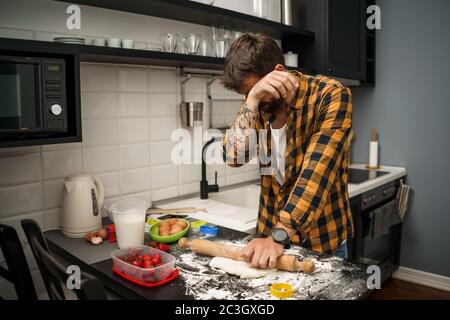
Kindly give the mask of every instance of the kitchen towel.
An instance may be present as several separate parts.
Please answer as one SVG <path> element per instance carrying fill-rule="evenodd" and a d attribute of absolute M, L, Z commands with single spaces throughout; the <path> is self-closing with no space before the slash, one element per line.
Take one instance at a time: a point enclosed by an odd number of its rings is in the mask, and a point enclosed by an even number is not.
<path fill-rule="evenodd" d="M 375 239 L 381 236 L 388 234 L 391 226 L 395 225 L 401 222 L 401 220 L 397 210 L 396 202 L 397 201 L 393 200 L 384 205 L 379 208 L 372 211 L 371 216 L 371 222 L 372 220 L 371 229 L 371 238 Z"/>

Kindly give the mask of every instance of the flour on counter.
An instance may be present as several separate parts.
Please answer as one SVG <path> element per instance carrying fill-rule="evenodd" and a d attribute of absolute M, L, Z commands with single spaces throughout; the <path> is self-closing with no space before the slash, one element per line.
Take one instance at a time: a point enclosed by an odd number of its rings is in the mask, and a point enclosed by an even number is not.
<path fill-rule="evenodd" d="M 269 288 L 271 284 L 283 282 L 291 284 L 294 288 L 295 292 L 292 299 L 308 300 L 315 299 L 357 299 L 367 292 L 366 283 L 367 275 L 363 269 L 334 256 L 315 254 L 299 247 L 293 247 L 285 253 L 295 255 L 302 259 L 310 259 L 315 263 L 316 269 L 311 275 L 295 272 L 277 271 L 261 278 L 253 279 L 243 279 L 237 276 L 229 274 L 223 270 L 211 268 L 209 264 L 212 258 L 196 254 L 190 251 L 184 251 L 177 248 L 175 254 L 178 258 L 177 265 L 181 272 L 180 276 L 184 283 L 187 295 L 191 295 L 196 299 L 221 299 L 260 300 L 277 299 L 270 294 Z M 221 242 L 240 247 L 245 246 L 245 243 L 238 241 L 221 241 Z"/>

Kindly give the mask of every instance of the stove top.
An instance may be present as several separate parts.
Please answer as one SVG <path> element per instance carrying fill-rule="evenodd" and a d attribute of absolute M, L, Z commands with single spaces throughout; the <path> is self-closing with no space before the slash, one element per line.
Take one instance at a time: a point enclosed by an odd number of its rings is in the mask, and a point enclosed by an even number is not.
<path fill-rule="evenodd" d="M 348 183 L 355 184 L 359 184 L 367 181 L 372 180 L 384 175 L 388 174 L 388 172 L 378 171 L 363 169 L 358 169 L 350 168 L 349 171 L 349 179 Z"/>

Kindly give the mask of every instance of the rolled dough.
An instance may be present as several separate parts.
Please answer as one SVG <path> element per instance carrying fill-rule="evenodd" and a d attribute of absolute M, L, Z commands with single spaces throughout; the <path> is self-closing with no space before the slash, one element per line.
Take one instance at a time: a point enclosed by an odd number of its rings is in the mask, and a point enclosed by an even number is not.
<path fill-rule="evenodd" d="M 243 261 L 238 261 L 226 258 L 220 257 L 215 257 L 210 261 L 209 265 L 214 268 L 220 269 L 226 272 L 240 277 L 249 279 L 252 278 L 258 278 L 266 276 L 278 271 L 275 269 L 260 269 L 252 267 L 251 265 Z"/>

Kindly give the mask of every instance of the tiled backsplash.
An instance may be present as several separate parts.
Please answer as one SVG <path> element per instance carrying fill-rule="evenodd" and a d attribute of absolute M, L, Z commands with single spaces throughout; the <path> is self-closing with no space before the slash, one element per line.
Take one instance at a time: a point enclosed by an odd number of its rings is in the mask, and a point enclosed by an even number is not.
<path fill-rule="evenodd" d="M 94 64 L 82 64 L 82 117 L 83 143 L 77 143 L 6 149 L 0 149 L 0 223 L 11 225 L 19 232 L 38 291 L 43 291 L 42 282 L 20 226 L 20 220 L 29 218 L 36 220 L 44 230 L 60 227 L 62 187 L 64 178 L 68 175 L 78 173 L 92 173 L 98 176 L 105 186 L 107 202 L 126 197 L 140 197 L 151 201 L 199 191 L 200 165 L 176 165 L 171 162 L 171 150 L 176 143 L 170 140 L 171 131 L 180 126 L 177 107 L 180 101 L 179 77 L 176 70 L 145 66 Z M 197 32 L 207 37 L 211 37 L 211 29 L 207 27 L 146 16 L 82 6 L 82 30 L 66 30 L 66 3 L 47 0 L 17 0 L 13 2 L 0 0 L 0 37 L 5 37 L 52 41 L 53 37 L 64 35 L 80 35 L 88 39 L 116 37 L 135 39 L 137 49 L 159 45 L 161 32 Z M 237 169 L 227 168 L 223 165 L 210 165 L 208 169 L 208 178 L 213 179 L 214 171 L 218 171 L 218 183 L 222 186 L 259 178 L 258 168 L 254 165 Z M 215 126 L 222 127 L 232 121 L 239 106 L 239 101 L 214 102 L 212 118 Z M 203 101 L 205 105 L 204 115 L 205 127 L 209 126 L 209 111 L 206 105 L 206 79 L 193 78 L 186 85 L 186 101 Z M 213 84 L 213 97 L 237 99 L 237 95 L 223 89 L 218 81 Z M 0 277 L 0 291 L 5 298 L 14 297 L 12 286 Z M 242 2 L 234 1 L 234 6 L 240 7 Z M 5 263 L 0 252 L 0 263 Z"/>
<path fill-rule="evenodd" d="M 60 227 L 60 221 L 63 179 L 69 174 L 90 173 L 97 175 L 105 186 L 106 202 L 126 197 L 137 197 L 153 201 L 199 191 L 200 165 L 176 165 L 171 162 L 171 151 L 176 142 L 171 141 L 171 132 L 181 125 L 178 118 L 179 88 L 179 78 L 175 69 L 163 69 L 145 66 L 131 66 L 85 63 L 81 67 L 82 95 L 82 117 L 83 143 L 76 143 L 7 149 L 0 149 L 0 223 L 12 225 L 21 233 L 20 220 L 27 218 L 35 219 L 44 230 Z M 209 165 L 208 178 L 213 179 L 214 171 L 218 171 L 218 183 L 222 186 L 256 179 L 259 175 L 257 165 L 248 165 L 241 168 L 230 168 L 223 165 Z M 238 101 L 214 105 L 214 115 L 221 125 L 233 119 L 239 107 Z M 188 82 L 186 99 L 194 99 L 206 102 L 206 79 L 196 79 L 192 83 Z M 236 98 L 235 94 L 228 92 L 218 83 L 213 86 L 213 96 Z M 204 108 L 205 127 L 209 126 L 209 109 Z"/>

